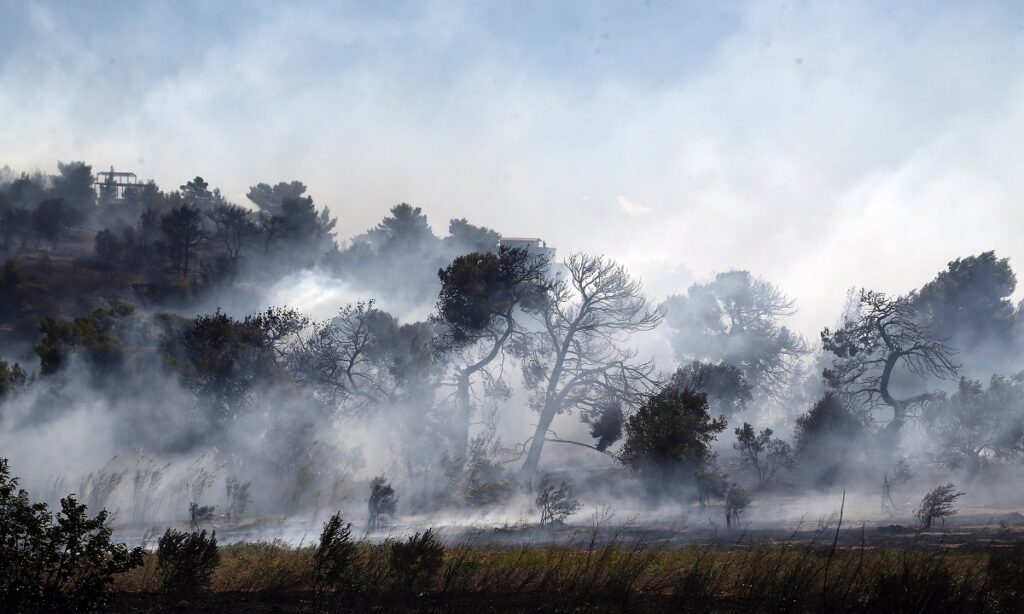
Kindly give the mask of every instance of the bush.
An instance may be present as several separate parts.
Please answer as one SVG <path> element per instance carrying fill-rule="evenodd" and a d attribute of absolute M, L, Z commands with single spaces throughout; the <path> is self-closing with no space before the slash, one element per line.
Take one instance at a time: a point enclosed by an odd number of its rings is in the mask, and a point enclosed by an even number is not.
<path fill-rule="evenodd" d="M 575 496 L 572 484 L 562 481 L 560 485 L 556 487 L 549 476 L 545 476 L 539 485 L 537 498 L 535 502 L 541 512 L 541 519 L 540 523 L 542 527 L 546 524 L 552 525 L 556 522 L 561 522 L 578 511 L 582 505 Z"/>
<path fill-rule="evenodd" d="M 314 555 L 313 572 L 314 592 L 318 605 L 326 591 L 334 591 L 346 587 L 348 575 L 357 555 L 356 546 L 351 537 L 351 524 L 344 524 L 337 512 L 325 523 L 320 537 L 320 541 Z"/>
<path fill-rule="evenodd" d="M 748 492 L 737 484 L 733 483 L 726 492 L 725 497 L 725 508 L 727 527 L 731 528 L 734 523 L 738 525 L 740 521 L 740 516 L 751 503 L 751 498 Z"/>
<path fill-rule="evenodd" d="M 104 609 L 109 586 L 115 574 L 122 573 L 143 564 L 142 548 L 128 549 L 124 543 L 111 543 L 111 530 L 107 525 L 107 511 L 100 511 L 95 518 L 89 518 L 85 507 L 70 496 L 61 500 L 61 511 L 54 518 L 43 503 L 31 503 L 27 492 L 19 488 L 17 479 L 10 476 L 7 459 L 0 459 L 0 610 L 12 612 L 41 611 L 64 611 L 91 612 Z"/>
<path fill-rule="evenodd" d="M 393 516 L 396 510 L 397 502 L 397 496 L 384 475 L 373 478 L 370 484 L 370 496 L 368 500 L 368 530 L 374 530 L 379 528 L 381 518 Z"/>
<path fill-rule="evenodd" d="M 390 567 L 393 580 L 396 588 L 415 591 L 426 590 L 433 585 L 443 564 L 444 554 L 444 547 L 433 528 L 422 533 L 418 532 L 404 541 L 395 541 L 390 544 Z"/>
<path fill-rule="evenodd" d="M 157 548 L 157 569 L 160 576 L 163 591 L 172 596 L 190 596 L 208 587 L 210 583 L 213 572 L 219 563 L 220 558 L 215 531 L 208 538 L 205 530 L 198 532 L 185 532 L 172 529 L 168 529 L 159 540 Z"/>
<path fill-rule="evenodd" d="M 964 493 L 955 491 L 955 487 L 951 482 L 934 488 L 925 495 L 915 515 L 919 521 L 922 529 L 928 530 L 932 527 L 934 519 L 939 518 L 944 522 L 944 518 L 958 514 L 954 504 Z"/>

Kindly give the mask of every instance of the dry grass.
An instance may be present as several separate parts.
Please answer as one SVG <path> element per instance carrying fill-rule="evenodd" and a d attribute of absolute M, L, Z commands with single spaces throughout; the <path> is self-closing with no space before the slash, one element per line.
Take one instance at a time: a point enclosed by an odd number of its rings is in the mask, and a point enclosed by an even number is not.
<path fill-rule="evenodd" d="M 998 551 L 996 568 L 990 562 L 993 552 L 964 552 L 940 548 L 914 549 L 833 548 L 828 543 L 666 548 L 639 540 L 585 538 L 551 546 L 479 547 L 466 543 L 446 548 L 442 568 L 414 593 L 397 583 L 389 562 L 390 545 L 360 543 L 348 593 L 333 601 L 336 611 L 355 604 L 383 603 L 385 608 L 456 611 L 473 610 L 485 602 L 491 610 L 510 611 L 539 608 L 545 611 L 595 610 L 606 611 L 870 611 L 911 612 L 1018 611 L 1021 583 L 1006 581 L 1007 572 L 1024 568 L 1024 546 Z M 313 547 L 293 548 L 281 542 L 235 544 L 223 548 L 210 592 L 256 594 L 271 600 L 299 603 L 312 591 Z M 117 578 L 116 593 L 153 592 L 156 588 L 154 555 L 148 556 L 145 566 Z"/>

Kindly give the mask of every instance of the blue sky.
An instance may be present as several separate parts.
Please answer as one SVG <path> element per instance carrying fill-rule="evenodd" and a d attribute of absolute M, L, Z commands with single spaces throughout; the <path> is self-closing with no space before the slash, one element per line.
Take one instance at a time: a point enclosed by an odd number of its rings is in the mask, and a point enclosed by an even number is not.
<path fill-rule="evenodd" d="M 775 281 L 798 300 L 797 326 L 809 334 L 835 320 L 847 287 L 860 284 L 900 293 L 923 283 L 952 258 L 991 249 L 1024 267 L 1021 152 L 1024 135 L 1024 12 L 1016 3 L 770 2 L 389 2 L 385 3 L 161 2 L 0 2 L 0 162 L 18 170 L 53 169 L 57 160 L 83 159 L 99 167 L 114 165 L 172 187 L 199 173 L 237 200 L 255 182 L 303 179 L 318 202 L 332 207 L 343 236 L 357 233 L 380 219 L 389 206 L 404 200 L 423 207 L 440 234 L 451 217 L 463 217 L 513 235 L 541 235 L 560 249 L 608 253 L 643 275 L 652 295 L 663 296 L 717 271 L 746 267 Z"/>

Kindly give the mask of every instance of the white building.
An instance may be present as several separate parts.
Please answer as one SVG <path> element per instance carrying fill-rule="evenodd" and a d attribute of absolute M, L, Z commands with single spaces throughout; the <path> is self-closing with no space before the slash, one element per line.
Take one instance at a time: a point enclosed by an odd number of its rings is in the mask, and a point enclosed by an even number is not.
<path fill-rule="evenodd" d="M 555 260 L 556 249 L 547 246 L 545 242 L 539 238 L 521 237 L 503 237 L 500 240 L 499 246 L 517 249 L 522 249 L 528 252 L 532 256 L 543 257 L 553 264 Z"/>

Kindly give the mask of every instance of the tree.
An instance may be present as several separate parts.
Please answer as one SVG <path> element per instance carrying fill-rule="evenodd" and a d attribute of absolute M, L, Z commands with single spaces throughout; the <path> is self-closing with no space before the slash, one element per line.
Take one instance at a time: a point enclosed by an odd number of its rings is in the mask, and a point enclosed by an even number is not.
<path fill-rule="evenodd" d="M 938 518 L 943 520 L 947 517 L 957 515 L 957 510 L 954 506 L 959 498 L 966 493 L 956 491 L 955 486 L 951 483 L 947 484 L 936 486 L 924 496 L 915 515 L 921 524 L 921 528 L 927 530 L 932 528 L 934 519 Z"/>
<path fill-rule="evenodd" d="M 385 476 L 381 475 L 372 479 L 370 483 L 370 496 L 368 500 L 368 530 L 375 530 L 379 528 L 382 517 L 389 517 L 394 515 L 397 507 L 397 498 L 394 491 Z"/>
<path fill-rule="evenodd" d="M 192 206 L 185 204 L 173 209 L 162 217 L 160 225 L 162 236 L 162 243 L 164 250 L 171 262 L 172 270 L 176 273 L 187 277 L 193 250 L 201 244 L 204 237 L 199 210 Z"/>
<path fill-rule="evenodd" d="M 457 392 L 452 444 L 455 454 L 467 459 L 470 425 L 474 409 L 471 397 L 471 388 L 474 375 L 488 367 L 502 352 L 513 335 L 522 333 L 516 319 L 517 312 L 524 306 L 530 307 L 541 298 L 549 285 L 546 279 L 548 262 L 530 258 L 525 250 L 503 248 L 496 252 L 476 252 L 456 258 L 450 265 L 438 271 L 441 287 L 436 306 L 436 321 L 442 325 L 444 331 L 440 340 L 443 348 L 451 353 L 456 363 L 454 368 Z"/>
<path fill-rule="evenodd" d="M 397 249 L 418 251 L 425 243 L 437 240 L 431 231 L 426 218 L 420 207 L 414 207 L 406 203 L 401 203 L 391 208 L 390 213 L 370 234 L 377 238 L 381 246 L 388 251 Z"/>
<path fill-rule="evenodd" d="M 125 328 L 131 328 L 130 318 L 135 315 L 134 307 L 125 303 L 117 303 L 109 308 L 98 308 L 86 316 L 67 320 L 47 317 L 39 323 L 40 338 L 34 350 L 40 359 L 40 372 L 44 375 L 51 375 L 57 372 L 69 362 L 72 353 L 79 350 L 83 352 L 95 374 L 102 375 L 113 373 L 122 364 L 124 353 L 121 337 Z"/>
<path fill-rule="evenodd" d="M 25 386 L 29 379 L 28 375 L 17 361 L 11 366 L 7 361 L 0 359 L 0 402 L 4 401 L 14 391 Z"/>
<path fill-rule="evenodd" d="M 197 176 L 180 187 L 182 198 L 185 204 L 191 207 L 201 211 L 206 209 L 213 199 L 214 194 L 209 189 L 209 184 L 201 176 Z"/>
<path fill-rule="evenodd" d="M 444 239 L 445 243 L 451 243 L 451 250 L 459 254 L 477 252 L 497 252 L 501 236 L 498 232 L 484 227 L 479 227 L 469 223 L 465 218 L 449 220 L 449 236 Z"/>
<path fill-rule="evenodd" d="M 892 384 L 898 368 L 919 379 L 929 376 L 945 379 L 956 376 L 960 366 L 953 361 L 954 350 L 933 336 L 928 326 L 920 323 L 912 302 L 908 297 L 891 297 L 879 292 L 861 290 L 855 310 L 844 316 L 844 320 L 837 330 L 824 329 L 821 335 L 823 348 L 834 355 L 832 368 L 824 371 L 825 380 L 829 387 L 843 396 L 848 403 L 858 405 L 870 415 L 882 405 L 892 408 L 893 416 L 882 431 L 882 444 L 891 451 L 895 449 L 902 426 L 923 404 L 942 398 L 940 392 L 927 391 L 908 396 L 897 397 Z"/>
<path fill-rule="evenodd" d="M 260 230 L 250 211 L 242 207 L 228 203 L 218 203 L 207 215 L 213 223 L 214 229 L 211 238 L 222 247 L 230 263 L 232 270 L 236 270 L 241 252 L 255 242 L 259 235 Z"/>
<path fill-rule="evenodd" d="M 180 334 L 181 356 L 177 363 L 185 384 L 207 401 L 212 421 L 221 426 L 250 406 L 251 394 L 259 387 L 269 387 L 283 376 L 283 369 L 278 361 L 279 354 L 278 345 L 286 337 L 294 334 L 307 324 L 305 318 L 293 310 L 272 309 L 259 314 L 250 315 L 239 321 L 219 311 L 194 318 Z M 172 342 L 164 349 L 171 357 L 179 352 Z"/>
<path fill-rule="evenodd" d="M 78 211 L 84 211 L 95 207 L 95 193 L 94 188 L 95 178 L 91 171 L 91 166 L 79 161 L 66 163 L 58 162 L 58 175 L 53 177 L 53 186 L 51 192 L 54 198 L 61 200 L 69 207 Z"/>
<path fill-rule="evenodd" d="M 108 265 L 113 265 L 121 257 L 123 250 L 123 245 L 116 235 L 108 229 L 104 229 L 97 233 L 94 240 L 94 250 L 98 258 Z"/>
<path fill-rule="evenodd" d="M 535 502 L 541 513 L 540 526 L 554 525 L 563 521 L 577 512 L 582 506 L 575 495 L 573 485 L 564 481 L 556 486 L 550 476 L 545 476 L 540 483 L 537 490 L 538 493 Z"/>
<path fill-rule="evenodd" d="M 310 265 L 327 250 L 334 248 L 333 230 L 338 220 L 332 219 L 326 206 L 318 214 L 311 197 L 288 197 L 282 201 L 279 214 L 261 214 L 261 220 L 267 249 L 274 245 L 286 250 L 303 265 Z"/>
<path fill-rule="evenodd" d="M 0 223 L 2 226 L 0 230 L 3 234 L 4 248 L 6 250 L 12 248 L 12 241 L 15 237 L 20 239 L 22 249 L 31 237 L 31 232 L 33 224 L 33 217 L 32 212 L 25 208 L 11 207 L 0 213 Z"/>
<path fill-rule="evenodd" d="M 733 524 L 739 524 L 741 514 L 748 507 L 751 502 L 751 498 L 748 492 L 737 484 L 733 483 L 727 489 L 724 502 L 727 525 L 731 529 Z"/>
<path fill-rule="evenodd" d="M 792 457 L 790 444 L 779 438 L 772 438 L 773 432 L 771 428 L 765 428 L 759 433 L 755 433 L 754 427 L 745 421 L 742 426 L 734 430 L 737 440 L 732 446 L 741 454 L 741 465 L 753 467 L 758 477 L 758 488 L 765 488 L 774 478 L 779 468 L 792 466 Z"/>
<path fill-rule="evenodd" d="M 692 285 L 685 295 L 674 295 L 667 298 L 664 304 L 667 325 L 672 329 L 671 342 L 678 358 L 688 360 L 708 360 L 737 366 L 743 373 L 745 381 L 771 397 L 778 397 L 788 385 L 800 357 L 806 353 L 806 343 L 798 334 L 779 324 L 779 320 L 795 314 L 794 302 L 774 285 L 745 271 L 732 271 L 718 274 L 712 282 Z"/>
<path fill-rule="evenodd" d="M 116 576 L 143 564 L 143 550 L 139 547 L 130 549 L 123 543 L 113 543 L 106 510 L 90 518 L 85 507 L 72 496 L 61 499 L 60 510 L 55 517 L 44 503 L 32 503 L 27 492 L 19 487 L 17 478 L 11 476 L 7 459 L 0 459 L 0 604 L 6 612 L 93 612 L 105 609 L 108 588 Z"/>
<path fill-rule="evenodd" d="M 817 473 L 820 484 L 828 484 L 835 480 L 842 469 L 864 453 L 868 430 L 861 419 L 846 407 L 837 393 L 829 391 L 807 411 L 797 418 L 795 428 L 795 456 L 799 463 Z"/>
<path fill-rule="evenodd" d="M 1016 288 L 1016 278 L 1006 258 L 999 259 L 990 251 L 978 255 L 954 260 L 948 264 L 948 268 L 910 297 L 922 321 L 936 338 L 941 339 L 967 353 L 974 354 L 977 349 L 979 353 L 978 362 L 988 359 L 985 354 L 992 354 L 989 344 L 1006 345 L 1014 341 L 1014 306 L 1010 298 Z"/>
<path fill-rule="evenodd" d="M 671 385 L 648 397 L 638 410 L 627 418 L 625 426 L 625 440 L 619 454 L 622 463 L 654 482 L 664 482 L 688 475 L 693 477 L 713 461 L 711 444 L 727 424 L 724 417 L 712 418 L 708 411 L 707 396 L 688 388 L 680 390 Z"/>
<path fill-rule="evenodd" d="M 361 415 L 387 404 L 397 404 L 407 398 L 415 398 L 421 405 L 432 397 L 434 376 L 433 327 L 427 323 L 401 325 L 392 315 L 376 308 L 373 300 L 343 307 L 333 320 L 314 323 L 310 328 L 295 336 L 293 343 L 287 348 L 287 361 L 299 382 L 311 385 L 328 404 L 342 410 L 345 415 Z"/>
<path fill-rule="evenodd" d="M 638 406 L 653 387 L 651 377 L 654 367 L 652 361 L 640 362 L 635 361 L 636 351 L 622 347 L 632 333 L 653 330 L 661 321 L 661 310 L 651 308 L 643 296 L 639 282 L 631 278 L 623 267 L 603 257 L 574 254 L 565 263 L 568 276 L 551 283 L 544 299 L 531 308 L 543 330 L 530 338 L 534 342 L 522 348 L 525 356 L 524 381 L 532 392 L 531 405 L 540 415 L 523 466 L 524 475 L 534 475 L 552 423 L 557 414 L 577 409 L 592 410 L 614 398 L 627 406 Z"/>
<path fill-rule="evenodd" d="M 39 237 L 49 242 L 54 247 L 67 228 L 81 220 L 81 216 L 77 211 L 66 206 L 63 200 L 58 198 L 51 198 L 42 201 L 32 213 L 33 227 Z"/>
<path fill-rule="evenodd" d="M 712 411 L 728 416 L 745 408 L 748 402 L 752 400 L 752 388 L 746 381 L 742 371 L 725 362 L 710 363 L 694 361 L 676 370 L 670 382 L 677 388 L 689 388 L 706 394 Z"/>
<path fill-rule="evenodd" d="M 282 204 L 286 198 L 301 198 L 307 190 L 306 186 L 300 181 L 292 181 L 290 182 L 280 182 L 273 186 L 263 183 L 251 187 L 246 197 L 258 207 L 261 212 L 271 215 L 280 215 Z"/>
<path fill-rule="evenodd" d="M 952 469 L 966 468 L 968 481 L 972 482 L 980 474 L 985 458 L 1014 459 L 1024 456 L 1024 371 L 1010 378 L 999 375 L 992 376 L 988 388 L 984 388 L 980 381 L 961 378 L 957 392 L 945 403 L 937 404 L 928 418 L 930 429 L 936 438 L 939 460 Z"/>
<path fill-rule="evenodd" d="M 151 207 L 143 210 L 139 217 L 136 227 L 135 238 L 138 249 L 143 257 L 148 259 L 152 248 L 157 241 L 161 228 L 161 216 L 156 208 Z"/>

